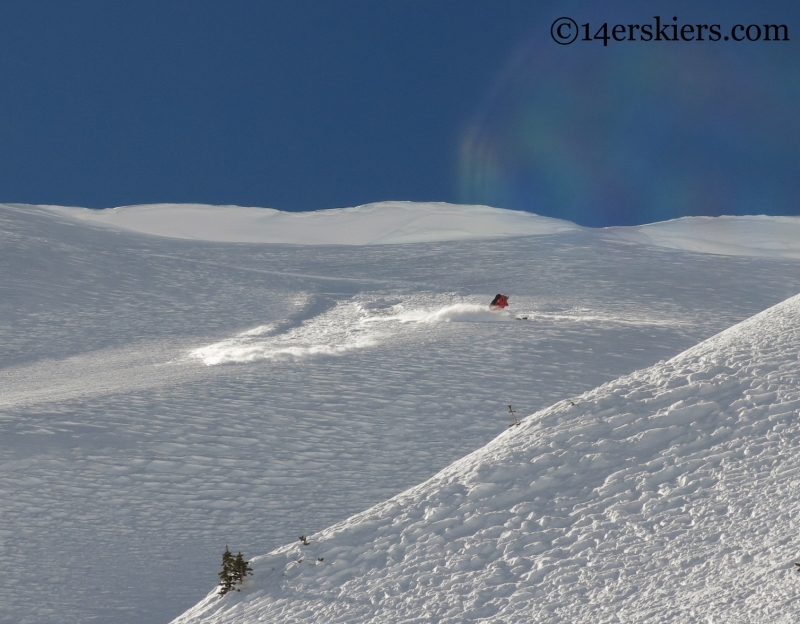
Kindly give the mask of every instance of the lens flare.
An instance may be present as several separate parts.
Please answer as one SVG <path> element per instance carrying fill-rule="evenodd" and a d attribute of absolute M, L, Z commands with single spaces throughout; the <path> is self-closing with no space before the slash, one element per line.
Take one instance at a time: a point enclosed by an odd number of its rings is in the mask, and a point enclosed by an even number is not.
<path fill-rule="evenodd" d="M 800 213 L 800 118 L 797 114 L 798 92 L 798 64 L 788 44 L 771 42 L 772 49 L 717 44 L 693 42 L 627 42 L 605 47 L 597 41 L 560 46 L 540 36 L 520 49 L 462 138 L 460 153 L 460 192 L 462 201 L 530 211 L 591 226 L 644 224 L 688 215 L 757 214 L 787 215 Z"/>

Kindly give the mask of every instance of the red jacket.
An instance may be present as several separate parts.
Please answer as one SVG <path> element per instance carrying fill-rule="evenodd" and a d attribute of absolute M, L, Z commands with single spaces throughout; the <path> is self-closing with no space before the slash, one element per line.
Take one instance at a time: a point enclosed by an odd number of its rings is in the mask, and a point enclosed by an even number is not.
<path fill-rule="evenodd" d="M 489 306 L 493 308 L 498 308 L 502 309 L 508 306 L 508 295 L 497 294 Z"/>

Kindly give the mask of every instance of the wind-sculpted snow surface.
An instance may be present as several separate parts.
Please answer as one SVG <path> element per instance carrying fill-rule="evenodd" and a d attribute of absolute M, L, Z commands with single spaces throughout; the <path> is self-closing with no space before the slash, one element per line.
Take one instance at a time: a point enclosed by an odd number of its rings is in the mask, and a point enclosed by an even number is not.
<path fill-rule="evenodd" d="M 249 556 L 270 552 L 300 535 L 318 532 L 413 487 L 496 437 L 511 422 L 506 404 L 526 415 L 677 354 L 800 291 L 798 260 L 699 254 L 622 241 L 601 230 L 573 229 L 537 236 L 362 246 L 223 243 L 147 235 L 116 227 L 96 227 L 63 211 L 0 204 L 0 567 L 7 572 L 0 586 L 0 620 L 3 624 L 166 623 L 199 601 L 214 583 L 224 545 Z M 410 213 L 402 206 L 372 211 L 374 232 L 389 232 Z M 145 216 L 154 227 L 179 227 L 175 212 L 150 209 Z M 343 223 L 330 236 L 354 229 L 363 213 L 336 211 Z M 498 291 L 512 295 L 507 313 L 491 312 L 487 306 Z M 436 216 L 437 208 L 414 206 L 411 214 Z"/>
<path fill-rule="evenodd" d="M 606 384 L 571 401 L 563 401 L 527 417 L 485 447 L 456 462 L 425 483 L 311 537 L 309 546 L 297 543 L 253 560 L 255 574 L 242 593 L 219 598 L 214 593 L 174 624 L 212 624 L 255 622 L 543 622 L 796 622 L 800 611 L 800 582 L 793 566 L 800 553 L 800 299 L 799 295 L 729 329 L 674 358 Z"/>

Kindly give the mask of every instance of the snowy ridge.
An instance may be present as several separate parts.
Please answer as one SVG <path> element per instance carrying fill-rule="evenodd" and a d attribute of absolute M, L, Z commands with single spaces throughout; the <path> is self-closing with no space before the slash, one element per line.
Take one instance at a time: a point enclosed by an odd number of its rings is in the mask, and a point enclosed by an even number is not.
<path fill-rule="evenodd" d="M 21 209 L 43 211 L 48 214 L 101 227 L 173 238 L 236 243 L 279 243 L 309 245 L 361 245 L 411 243 L 506 237 L 548 235 L 572 231 L 592 231 L 604 237 L 652 246 L 719 255 L 800 258 L 800 217 L 754 215 L 748 216 L 688 217 L 638 226 L 614 227 L 594 230 L 566 221 L 530 213 L 476 205 L 457 205 L 438 202 L 412 202 L 386 201 L 354 207 L 302 212 L 288 212 L 266 208 L 188 204 L 158 204 L 120 207 L 101 210 L 55 206 L 14 206 Z"/>
<path fill-rule="evenodd" d="M 302 244 L 307 245 L 357 245 L 426 242 L 499 237 L 551 234 L 580 228 L 569 222 L 528 213 L 483 206 L 393 201 L 374 203 L 356 207 L 302 212 L 286 212 L 273 209 L 232 206 L 214 206 L 195 204 L 159 204 L 121 207 L 102 210 L 52 206 L 37 207 L 54 214 L 96 225 L 167 237 L 221 242 Z"/>
<path fill-rule="evenodd" d="M 638 226 L 607 228 L 607 232 L 622 239 L 643 244 L 682 250 L 723 255 L 800 258 L 800 217 L 786 216 L 749 215 L 745 216 L 685 217 L 668 221 Z"/>
<path fill-rule="evenodd" d="M 254 559 L 255 574 L 242 593 L 219 598 L 214 593 L 176 620 L 175 624 L 254 622 L 533 622 L 796 622 L 800 599 L 793 563 L 798 559 L 800 510 L 800 296 L 795 296 L 677 356 L 540 411 L 424 483 L 313 536 L 308 547 L 297 543 Z"/>

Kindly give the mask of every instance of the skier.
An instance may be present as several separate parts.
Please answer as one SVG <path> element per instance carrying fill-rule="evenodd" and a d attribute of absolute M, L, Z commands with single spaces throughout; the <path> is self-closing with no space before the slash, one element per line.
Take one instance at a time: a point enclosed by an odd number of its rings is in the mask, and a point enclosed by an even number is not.
<path fill-rule="evenodd" d="M 497 294 L 493 300 L 490 305 L 490 309 L 499 309 L 501 310 L 508 306 L 508 295 Z"/>

